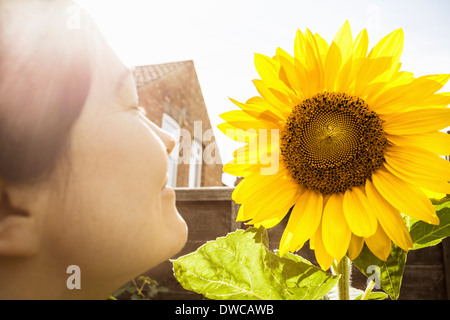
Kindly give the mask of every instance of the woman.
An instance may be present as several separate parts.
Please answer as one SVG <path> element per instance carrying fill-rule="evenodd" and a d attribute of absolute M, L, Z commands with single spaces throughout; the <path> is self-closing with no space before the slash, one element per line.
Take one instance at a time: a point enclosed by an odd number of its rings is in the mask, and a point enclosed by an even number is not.
<path fill-rule="evenodd" d="M 166 187 L 167 175 L 167 156 L 175 145 L 174 139 L 151 122 L 139 111 L 135 85 L 132 74 L 110 49 L 89 17 L 82 10 L 77 11 L 76 24 L 70 23 L 74 13 L 72 1 L 16 0 L 0 0 L 0 208 L 0 299 L 104 299 L 126 282 L 177 253 L 186 242 L 187 232 L 186 224 L 176 210 L 174 191 Z M 68 266 L 79 266 L 80 289 L 68 286 Z"/>

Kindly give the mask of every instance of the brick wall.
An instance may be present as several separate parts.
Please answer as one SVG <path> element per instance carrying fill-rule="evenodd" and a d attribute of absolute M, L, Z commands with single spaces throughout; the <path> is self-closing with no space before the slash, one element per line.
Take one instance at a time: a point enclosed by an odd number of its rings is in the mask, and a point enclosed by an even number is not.
<path fill-rule="evenodd" d="M 201 123 L 201 131 L 198 129 L 197 135 L 202 137 L 207 130 L 211 130 L 211 126 L 207 110 L 198 80 L 193 61 L 183 61 L 158 65 L 135 67 L 135 77 L 137 85 L 140 105 L 145 108 L 149 119 L 159 126 L 162 124 L 162 115 L 165 113 L 171 116 L 181 127 L 189 132 L 192 139 L 194 138 L 194 128 L 199 128 L 199 120 Z M 202 171 L 201 186 L 223 186 L 222 179 L 222 165 L 220 160 L 213 164 L 202 163 Z M 189 179 L 189 165 L 182 163 L 178 166 L 177 181 L 177 187 L 187 187 Z M 203 149 L 209 145 L 209 148 L 216 149 L 217 153 L 217 159 L 221 159 L 213 136 L 210 141 L 203 141 Z M 187 159 L 191 154 L 187 155 Z"/>

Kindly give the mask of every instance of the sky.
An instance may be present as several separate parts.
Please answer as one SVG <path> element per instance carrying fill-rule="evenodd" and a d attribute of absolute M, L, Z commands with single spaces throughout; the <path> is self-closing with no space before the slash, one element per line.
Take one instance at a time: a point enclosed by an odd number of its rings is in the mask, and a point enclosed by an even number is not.
<path fill-rule="evenodd" d="M 187 60 L 193 60 L 213 128 L 224 121 L 218 115 L 237 108 L 228 97 L 243 102 L 258 94 L 251 80 L 259 78 L 254 66 L 254 52 L 273 57 L 278 46 L 292 54 L 296 30 L 309 28 L 313 33 L 319 33 L 329 44 L 343 23 L 349 20 L 354 38 L 365 27 L 369 33 L 369 50 L 384 36 L 401 27 L 405 36 L 401 70 L 413 72 L 415 76 L 440 73 L 450 73 L 450 19 L 446 16 L 450 10 L 450 1 L 446 0 L 313 0 L 120 0 L 76 0 L 80 5 L 90 13 L 115 52 L 129 66 L 148 65 Z M 215 128 L 215 136 L 223 163 L 232 159 L 232 153 L 237 145 Z M 449 83 L 441 91 L 450 91 Z"/>

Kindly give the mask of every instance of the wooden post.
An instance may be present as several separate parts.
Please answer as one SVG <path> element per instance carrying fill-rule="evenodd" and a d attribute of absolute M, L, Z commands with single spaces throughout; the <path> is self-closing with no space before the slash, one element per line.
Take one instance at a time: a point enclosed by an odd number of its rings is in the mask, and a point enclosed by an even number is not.
<path fill-rule="evenodd" d="M 446 287 L 447 297 L 450 301 L 450 239 L 448 238 L 447 238 L 442 241 L 443 258 L 444 266 L 445 281 Z"/>

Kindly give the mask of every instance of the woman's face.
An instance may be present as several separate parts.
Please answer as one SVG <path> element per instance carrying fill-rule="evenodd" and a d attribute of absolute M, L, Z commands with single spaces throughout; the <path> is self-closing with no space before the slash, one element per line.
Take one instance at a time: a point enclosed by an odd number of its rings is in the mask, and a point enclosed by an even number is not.
<path fill-rule="evenodd" d="M 88 98 L 71 131 L 67 147 L 49 177 L 37 182 L 24 184 L 6 183 L 0 179 L 1 198 L 0 203 L 0 297 L 13 298 L 67 298 L 104 299 L 125 283 L 179 252 L 187 240 L 187 226 L 175 208 L 175 192 L 167 186 L 167 156 L 175 146 L 174 139 L 151 122 L 137 108 L 137 91 L 132 74 L 116 56 L 89 18 L 83 14 L 80 25 L 83 29 L 74 32 L 86 32 L 90 41 L 83 45 L 83 53 L 91 60 L 92 79 Z M 3 90 L 2 101 L 15 101 L 15 97 L 30 93 L 19 90 L 23 84 L 17 74 L 24 70 L 37 79 L 33 72 L 45 74 L 45 67 L 40 69 L 40 59 L 44 60 L 46 66 L 56 62 L 45 60 L 53 58 L 42 53 L 38 58 L 26 49 L 28 43 L 64 54 L 70 54 L 70 47 L 58 48 L 60 44 L 36 39 L 33 32 L 60 14 L 64 20 L 66 8 L 64 3 L 33 2 L 35 6 L 29 7 L 29 1 L 10 1 L 7 6 L 8 32 L 2 34 L 14 39 L 6 48 L 20 57 L 11 60 L 12 67 L 3 79 L 18 79 L 10 85 L 14 90 Z M 68 289 L 68 267 L 73 265 L 79 266 L 81 289 Z M 47 86 L 40 99 L 52 101 L 51 86 Z M 53 29 L 70 38 L 72 31 Z M 31 113 L 21 112 L 21 122 Z M 79 42 L 74 41 L 65 45 L 81 46 Z"/>
<path fill-rule="evenodd" d="M 53 271 L 65 274 L 68 265 L 78 265 L 81 271 L 81 291 L 65 293 L 88 294 L 100 294 L 100 288 L 105 297 L 127 281 L 174 255 L 184 246 L 187 236 L 187 226 L 175 208 L 175 191 L 167 187 L 167 156 L 176 144 L 173 138 L 150 121 L 137 107 L 137 93 L 132 73 L 113 57 L 110 62 L 105 58 L 105 66 L 95 74 L 89 98 L 72 132 L 66 169 L 57 171 L 56 178 L 60 172 L 60 192 L 56 192 L 53 203 L 61 203 L 57 210 L 51 210 L 44 231 L 44 246 L 49 257 L 53 257 Z"/>

